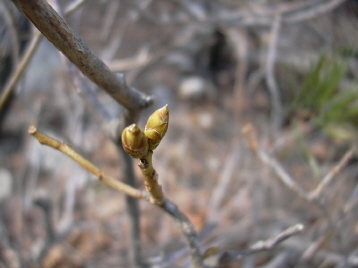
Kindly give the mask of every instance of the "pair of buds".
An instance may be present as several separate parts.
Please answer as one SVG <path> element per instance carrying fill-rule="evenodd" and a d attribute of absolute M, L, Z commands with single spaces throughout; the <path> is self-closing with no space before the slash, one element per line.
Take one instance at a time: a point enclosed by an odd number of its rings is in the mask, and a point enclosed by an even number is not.
<path fill-rule="evenodd" d="M 168 128 L 169 118 L 169 111 L 168 104 L 162 108 L 155 111 L 149 118 L 145 127 L 145 129 L 143 132 L 135 123 L 125 128 L 122 133 L 122 144 L 125 151 L 134 158 L 141 158 L 147 155 L 149 150 L 152 151 L 157 147 L 162 139 L 166 133 Z"/>

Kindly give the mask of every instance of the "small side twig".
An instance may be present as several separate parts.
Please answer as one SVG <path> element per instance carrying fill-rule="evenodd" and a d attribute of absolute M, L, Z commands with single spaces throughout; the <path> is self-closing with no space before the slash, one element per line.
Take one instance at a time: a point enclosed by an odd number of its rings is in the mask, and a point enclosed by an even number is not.
<path fill-rule="evenodd" d="M 342 169 L 343 167 L 347 165 L 348 161 L 353 157 L 354 153 L 352 149 L 351 149 L 346 152 L 342 158 L 330 171 L 322 180 L 313 191 L 311 191 L 309 195 L 311 199 L 318 199 L 324 189 Z"/>
<path fill-rule="evenodd" d="M 203 268 L 204 266 L 203 261 L 203 257 L 198 244 L 197 239 L 197 234 L 193 225 L 183 212 L 173 203 L 169 200 L 165 198 L 162 205 L 158 206 L 161 208 L 167 213 L 173 217 L 177 223 L 186 239 L 188 242 L 190 250 L 190 254 L 192 259 L 194 268 Z"/>
<path fill-rule="evenodd" d="M 21 60 L 17 65 L 16 68 L 11 77 L 6 84 L 0 98 L 0 110 L 2 109 L 9 99 L 15 87 L 15 86 L 18 82 L 31 59 L 35 52 L 39 44 L 43 37 L 41 33 L 37 31 L 32 39 L 30 44 Z"/>
<path fill-rule="evenodd" d="M 44 214 L 46 227 L 46 238 L 45 242 L 41 248 L 39 253 L 36 258 L 36 262 L 40 265 L 42 265 L 42 262 L 49 252 L 57 242 L 61 240 L 68 234 L 70 230 L 69 226 L 61 232 L 56 232 L 56 230 L 53 221 L 53 217 L 52 204 L 49 199 L 39 198 L 34 201 L 34 203 L 40 208 L 41 208 Z"/>
<path fill-rule="evenodd" d="M 297 184 L 289 174 L 276 159 L 271 156 L 265 151 L 260 148 L 257 143 L 256 136 L 253 126 L 248 124 L 244 127 L 242 131 L 249 145 L 250 149 L 254 151 L 257 154 L 261 161 L 271 167 L 278 176 L 282 183 L 288 188 L 299 195 L 301 197 L 307 200 L 310 200 L 304 189 Z"/>
<path fill-rule="evenodd" d="M 296 225 L 290 227 L 285 230 L 277 235 L 264 241 L 258 241 L 248 249 L 253 253 L 258 252 L 264 250 L 269 250 L 273 248 L 288 238 L 304 230 L 304 225 L 300 224 L 296 224 Z"/>
<path fill-rule="evenodd" d="M 232 259 L 237 259 L 263 251 L 270 250 L 277 246 L 279 244 L 292 236 L 297 234 L 304 230 L 304 225 L 300 224 L 296 224 L 296 225 L 290 227 L 285 230 L 277 235 L 266 240 L 256 242 L 255 244 L 246 249 L 238 251 L 232 251 L 226 252 L 224 253 L 225 257 L 228 257 Z"/>
<path fill-rule="evenodd" d="M 34 126 L 30 126 L 28 130 L 29 134 L 35 137 L 40 143 L 51 147 L 55 149 L 60 151 L 71 158 L 77 162 L 86 169 L 97 177 L 97 179 L 108 185 L 113 188 L 135 198 L 146 198 L 147 196 L 145 192 L 141 191 L 130 186 L 122 182 L 117 180 L 113 177 L 105 173 L 71 147 L 65 143 L 57 140 L 51 137 L 40 131 Z"/>

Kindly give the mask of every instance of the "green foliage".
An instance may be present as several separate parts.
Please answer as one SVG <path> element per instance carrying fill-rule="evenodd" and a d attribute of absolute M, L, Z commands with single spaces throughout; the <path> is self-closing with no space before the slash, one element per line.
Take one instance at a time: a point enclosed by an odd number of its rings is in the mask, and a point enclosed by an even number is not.
<path fill-rule="evenodd" d="M 341 85 L 344 78 L 346 78 L 348 71 L 348 61 L 344 61 L 336 57 L 329 58 L 327 55 L 322 55 L 315 67 L 309 72 L 296 96 L 293 104 L 295 110 L 305 109 L 310 111 L 312 115 L 312 120 L 316 125 L 322 129 L 328 134 L 340 139 L 352 139 L 358 130 L 358 83 L 356 82 L 349 88 L 342 88 Z"/>

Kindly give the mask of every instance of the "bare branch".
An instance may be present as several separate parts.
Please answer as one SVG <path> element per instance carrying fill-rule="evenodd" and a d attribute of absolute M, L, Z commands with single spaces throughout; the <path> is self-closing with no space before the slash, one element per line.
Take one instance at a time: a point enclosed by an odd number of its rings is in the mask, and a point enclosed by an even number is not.
<path fill-rule="evenodd" d="M 347 151 L 342 158 L 338 164 L 334 166 L 331 170 L 322 180 L 314 190 L 309 194 L 310 196 L 310 198 L 314 198 L 314 199 L 318 198 L 324 189 L 332 180 L 341 170 L 346 164 L 347 166 L 348 161 L 352 158 L 353 154 L 353 150 L 352 149 L 348 151 Z"/>
<path fill-rule="evenodd" d="M 0 110 L 2 109 L 9 99 L 15 87 L 22 75 L 27 66 L 35 52 L 39 44 L 43 37 L 41 33 L 37 31 L 33 37 L 30 44 L 21 60 L 17 65 L 16 68 L 11 77 L 6 84 L 0 98 Z"/>
<path fill-rule="evenodd" d="M 261 161 L 271 167 L 278 176 L 281 181 L 285 186 L 299 195 L 299 196 L 308 201 L 313 201 L 323 209 L 322 204 L 319 198 L 324 188 L 332 181 L 333 177 L 337 175 L 346 164 L 353 155 L 353 150 L 348 150 L 338 164 L 334 166 L 330 172 L 325 176 L 315 189 L 310 192 L 306 191 L 299 185 L 296 182 L 288 172 L 284 168 L 274 157 L 258 146 L 256 136 L 255 130 L 251 124 L 246 124 L 242 131 L 246 139 L 251 150 L 257 154 Z"/>
<path fill-rule="evenodd" d="M 221 170 L 219 179 L 217 185 L 215 186 L 209 203 L 207 216 L 209 224 L 213 223 L 214 224 L 219 220 L 218 213 L 220 208 L 220 204 L 224 198 L 227 194 L 227 192 L 231 185 L 231 179 L 235 171 L 237 171 L 240 164 L 240 146 L 234 146 L 230 154 L 226 160 L 222 170 Z"/>
<path fill-rule="evenodd" d="M 97 179 L 101 181 L 115 189 L 125 193 L 130 196 L 137 198 L 146 198 L 146 193 L 132 187 L 115 179 L 115 178 L 107 174 L 106 174 L 92 163 L 77 152 L 73 148 L 68 145 L 53 138 L 38 130 L 34 126 L 30 126 L 28 132 L 37 139 L 40 143 L 51 147 L 62 152 L 74 160 L 86 169 L 97 177 Z"/>
<path fill-rule="evenodd" d="M 237 259 L 263 251 L 268 250 L 270 250 L 277 246 L 278 244 L 284 241 L 290 237 L 304 230 L 304 225 L 300 224 L 295 224 L 297 225 L 292 226 L 275 236 L 263 241 L 259 241 L 247 249 L 242 250 L 238 251 L 229 251 L 224 253 L 223 256 L 228 257 L 232 259 Z"/>
<path fill-rule="evenodd" d="M 298 10 L 293 14 L 287 14 L 284 20 L 288 22 L 289 23 L 293 23 L 302 21 L 314 18 L 320 15 L 328 12 L 339 6 L 341 4 L 345 2 L 347 0 L 333 0 L 329 1 L 322 1 L 322 2 L 318 4 L 314 4 L 307 9 L 299 10 Z"/>
<path fill-rule="evenodd" d="M 285 240 L 290 237 L 304 230 L 304 225 L 300 224 L 296 224 L 296 225 L 290 227 L 285 230 L 277 235 L 264 241 L 259 241 L 249 248 L 253 253 L 258 252 L 264 250 L 269 250 L 273 248 L 277 245 Z"/>
<path fill-rule="evenodd" d="M 88 47 L 81 39 L 67 24 L 51 6 L 45 0 L 12 0 L 19 10 L 27 16 L 32 22 L 43 34 L 51 42 L 72 62 L 90 79 L 109 94 L 113 98 L 129 110 L 138 110 L 149 106 L 152 102 L 152 98 L 127 85 L 123 74 L 117 74 L 111 71 Z"/>

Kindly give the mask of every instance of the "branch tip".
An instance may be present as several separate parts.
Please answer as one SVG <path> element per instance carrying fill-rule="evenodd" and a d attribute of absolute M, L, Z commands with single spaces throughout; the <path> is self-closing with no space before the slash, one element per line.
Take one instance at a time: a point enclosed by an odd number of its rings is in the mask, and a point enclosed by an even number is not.
<path fill-rule="evenodd" d="M 37 128 L 35 127 L 36 126 L 30 125 L 28 129 L 28 133 L 32 135 L 37 132 Z"/>

